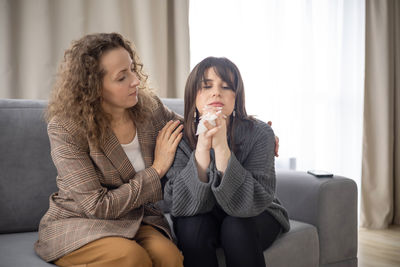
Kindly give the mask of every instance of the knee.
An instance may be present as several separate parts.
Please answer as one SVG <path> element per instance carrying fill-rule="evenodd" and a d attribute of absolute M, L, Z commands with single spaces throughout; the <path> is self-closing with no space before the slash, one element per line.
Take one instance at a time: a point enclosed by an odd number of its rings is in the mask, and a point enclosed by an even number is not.
<path fill-rule="evenodd" d="M 183 267 L 183 256 L 180 250 L 171 242 L 169 242 L 169 244 L 163 246 L 158 252 L 151 255 L 153 259 L 154 262 L 156 263 L 155 266 L 176 267 Z"/>
<path fill-rule="evenodd" d="M 208 246 L 215 240 L 217 239 L 217 230 L 215 225 L 208 215 L 204 214 L 190 217 L 180 217 L 175 219 L 175 231 L 178 239 L 179 245 L 183 250 L 194 250 Z"/>
<path fill-rule="evenodd" d="M 146 250 L 134 241 L 123 238 L 114 238 L 113 242 L 111 246 L 109 246 L 108 252 L 110 255 L 109 259 L 114 258 L 115 260 L 116 266 L 127 266 L 150 267 L 152 266 L 152 262 Z"/>
<path fill-rule="evenodd" d="M 257 237 L 257 227 L 253 218 L 240 218 L 238 217 L 226 216 L 221 226 L 221 231 L 220 235 L 221 243 L 225 244 L 234 243 L 245 243 L 246 240 L 251 240 L 254 242 Z"/>

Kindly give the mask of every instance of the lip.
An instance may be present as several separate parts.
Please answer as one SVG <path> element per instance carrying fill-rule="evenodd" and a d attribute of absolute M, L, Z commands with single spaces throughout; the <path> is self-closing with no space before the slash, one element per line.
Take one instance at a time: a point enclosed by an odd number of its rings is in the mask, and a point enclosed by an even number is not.
<path fill-rule="evenodd" d="M 221 102 L 215 101 L 216 102 L 212 102 L 208 104 L 209 106 L 218 107 L 222 107 L 225 105 Z"/>
<path fill-rule="evenodd" d="M 129 94 L 129 96 L 135 95 L 137 92 L 137 91 L 132 92 L 134 93 Z"/>

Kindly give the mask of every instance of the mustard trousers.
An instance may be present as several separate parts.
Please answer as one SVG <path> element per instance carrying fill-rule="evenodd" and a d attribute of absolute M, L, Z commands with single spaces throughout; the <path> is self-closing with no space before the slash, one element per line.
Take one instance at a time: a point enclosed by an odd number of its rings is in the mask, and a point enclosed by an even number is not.
<path fill-rule="evenodd" d="M 132 240 L 120 237 L 106 237 L 92 242 L 62 257 L 54 262 L 57 266 L 94 267 L 108 267 L 112 266 L 125 267 L 183 267 L 183 257 L 181 253 L 172 241 L 167 238 L 150 225 L 141 225 L 133 241 Z"/>

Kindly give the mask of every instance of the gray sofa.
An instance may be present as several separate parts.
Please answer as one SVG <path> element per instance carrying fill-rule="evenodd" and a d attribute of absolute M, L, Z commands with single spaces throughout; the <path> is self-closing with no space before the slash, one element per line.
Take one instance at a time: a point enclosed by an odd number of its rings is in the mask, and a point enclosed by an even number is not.
<path fill-rule="evenodd" d="M 42 266 L 54 266 L 43 261 L 34 253 L 33 246 L 38 237 L 37 233 L 38 223 L 48 207 L 48 199 L 50 194 L 57 190 L 55 181 L 56 171 L 49 153 L 49 143 L 45 124 L 42 114 L 47 102 L 38 100 L 22 100 L 0 99 L 0 258 L 0 266 L 27 266 L 31 267 Z M 290 232 L 284 234 L 264 253 L 268 266 L 302 266 L 306 267 L 319 266 L 357 266 L 357 191 L 356 184 L 351 180 L 343 177 L 339 177 L 318 179 L 303 172 L 289 171 L 277 171 L 277 195 L 289 212 L 291 227 Z M 179 114 L 183 114 L 183 101 L 178 99 L 163 99 L 164 103 Z M 220 265 L 224 266 L 223 251 L 219 250 Z"/>

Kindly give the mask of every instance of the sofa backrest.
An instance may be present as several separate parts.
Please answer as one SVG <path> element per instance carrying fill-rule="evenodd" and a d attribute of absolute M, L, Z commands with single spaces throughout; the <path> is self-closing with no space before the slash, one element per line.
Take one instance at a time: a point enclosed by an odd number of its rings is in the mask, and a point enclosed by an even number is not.
<path fill-rule="evenodd" d="M 161 99 L 164 104 L 165 105 L 170 109 L 183 117 L 184 115 L 184 103 L 183 99 L 177 98 L 163 98 Z"/>
<path fill-rule="evenodd" d="M 49 197 L 52 193 L 57 191 L 56 182 L 56 178 L 57 172 L 50 155 L 50 146 L 47 131 L 47 127 L 43 115 L 47 102 L 43 100 L 28 100 L 0 99 L 0 233 L 6 233 L 32 231 L 36 231 L 41 218 L 47 210 L 49 205 Z M 163 102 L 172 110 L 183 116 L 183 99 L 162 99 Z"/>
<path fill-rule="evenodd" d="M 0 219 L 0 233 L 4 233 L 28 231 L 36 230 L 39 222 L 42 216 L 48 208 L 50 194 L 57 189 L 55 184 L 56 170 L 52 162 L 50 155 L 50 149 L 45 120 L 43 117 L 43 111 L 47 102 L 42 100 L 22 100 L 0 99 Z"/>

